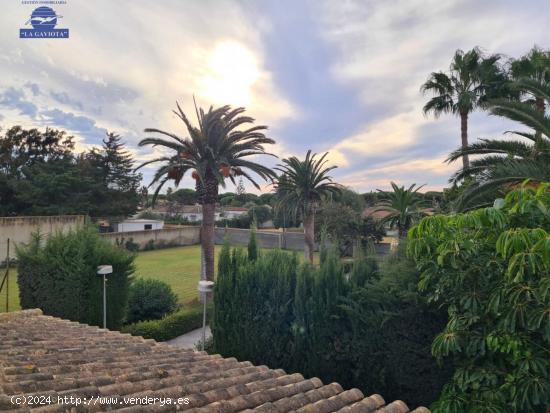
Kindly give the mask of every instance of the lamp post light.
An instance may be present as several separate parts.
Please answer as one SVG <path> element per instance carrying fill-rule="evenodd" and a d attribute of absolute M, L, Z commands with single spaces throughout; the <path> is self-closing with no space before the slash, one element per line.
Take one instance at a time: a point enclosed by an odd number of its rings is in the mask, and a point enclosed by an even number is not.
<path fill-rule="evenodd" d="M 206 312 L 207 294 L 213 291 L 214 281 L 200 280 L 198 284 L 198 292 L 202 295 L 203 301 L 203 316 L 202 339 L 202 350 L 203 352 L 205 347 L 206 333 Z"/>
<path fill-rule="evenodd" d="M 110 265 L 100 265 L 102 266 L 98 266 L 97 274 L 101 276 L 103 276 L 103 328 L 107 329 L 106 322 L 106 310 L 107 312 L 106 303 L 106 276 L 112 274 L 113 270 L 112 266 Z"/>

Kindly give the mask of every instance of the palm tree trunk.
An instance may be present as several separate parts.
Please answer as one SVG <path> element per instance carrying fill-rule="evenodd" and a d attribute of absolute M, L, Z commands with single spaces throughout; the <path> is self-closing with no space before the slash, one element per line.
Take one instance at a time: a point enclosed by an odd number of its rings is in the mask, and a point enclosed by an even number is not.
<path fill-rule="evenodd" d="M 211 172 L 207 170 L 204 184 L 200 179 L 196 183 L 196 190 L 199 202 L 202 206 L 201 243 L 201 248 L 204 271 L 201 271 L 201 277 L 209 281 L 214 281 L 215 269 L 214 229 L 215 219 L 215 208 L 218 192 L 218 183 L 216 178 Z"/>
<path fill-rule="evenodd" d="M 461 146 L 464 151 L 468 146 L 468 112 L 460 112 L 461 126 Z M 469 157 L 466 153 L 463 156 L 463 170 L 469 169 Z"/>
<path fill-rule="evenodd" d="M 538 111 L 542 113 L 545 113 L 545 102 L 543 98 L 537 96 L 535 99 L 535 106 Z"/>
<path fill-rule="evenodd" d="M 304 218 L 304 237 L 305 243 L 304 254 L 305 260 L 307 260 L 311 263 L 313 263 L 313 256 L 315 243 L 314 242 L 314 219 L 315 213 L 311 210 Z"/>
<path fill-rule="evenodd" d="M 535 106 L 537 110 L 543 114 L 545 113 L 545 102 L 543 98 L 537 96 L 536 98 L 535 96 Z M 542 132 L 538 130 L 536 132 L 535 130 L 535 135 L 537 142 L 541 141 L 542 139 Z M 534 145 L 537 146 L 539 145 Z"/>
<path fill-rule="evenodd" d="M 202 204 L 202 212 L 203 218 L 201 228 L 201 246 L 203 255 L 205 272 L 204 273 L 205 279 L 210 281 L 214 281 L 214 264 L 215 266 L 214 257 L 215 253 L 214 248 L 214 229 L 215 207 L 214 203 Z"/>

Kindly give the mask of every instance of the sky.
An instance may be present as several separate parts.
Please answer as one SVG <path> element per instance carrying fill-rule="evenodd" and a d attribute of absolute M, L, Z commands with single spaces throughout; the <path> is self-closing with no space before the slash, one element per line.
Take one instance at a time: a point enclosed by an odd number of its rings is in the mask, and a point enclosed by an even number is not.
<path fill-rule="evenodd" d="M 107 130 L 120 134 L 138 161 L 145 161 L 159 154 L 161 150 L 136 146 L 146 135 L 143 130 L 151 126 L 187 137 L 183 124 L 172 112 L 178 101 L 186 112 L 193 115 L 193 96 L 201 107 L 224 105 L 244 106 L 257 123 L 269 126 L 268 135 L 277 142 L 266 149 L 282 158 L 290 156 L 304 157 L 308 149 L 318 153 L 329 152 L 330 163 L 339 167 L 332 172 L 334 180 L 359 192 L 390 188 L 390 180 L 402 185 L 426 185 L 424 190 L 441 190 L 460 163 L 446 164 L 444 160 L 460 143 L 459 119 L 447 114 L 436 119 L 422 115 L 422 106 L 429 97 L 421 95 L 420 87 L 432 71 L 446 70 L 456 49 L 468 50 L 477 45 L 488 53 L 502 53 L 503 60 L 523 55 L 534 45 L 550 49 L 550 0 L 386 0 L 255 0 L 194 0 L 178 1 L 66 0 L 52 6 L 59 16 L 56 28 L 69 28 L 69 39 L 19 39 L 19 33 L 38 4 L 20 0 L 3 0 L 0 18 L 0 126 L 4 129 L 14 126 L 63 129 L 76 137 L 79 152 L 100 144 Z M 471 142 L 482 137 L 497 137 L 516 126 L 478 111 L 470 117 L 469 132 Z M 149 184 L 154 167 L 143 169 L 144 184 Z M 194 187 L 191 177 L 185 177 L 179 187 Z M 259 161 L 274 166 L 278 160 L 266 156 Z"/>

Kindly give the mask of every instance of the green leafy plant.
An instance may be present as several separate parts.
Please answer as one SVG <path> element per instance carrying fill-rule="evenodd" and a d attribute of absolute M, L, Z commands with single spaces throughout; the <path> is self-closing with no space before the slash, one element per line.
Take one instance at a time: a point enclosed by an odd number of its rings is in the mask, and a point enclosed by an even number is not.
<path fill-rule="evenodd" d="M 435 413 L 468 413 L 487 412 L 540 413 L 550 401 L 550 236 L 550 193 L 548 184 L 541 184 L 536 189 L 527 184 L 512 191 L 492 208 L 479 209 L 463 214 L 427 217 L 410 231 L 408 251 L 422 272 L 419 286 L 429 299 L 448 308 L 449 322 L 433 341 L 431 352 L 440 359 L 451 357 L 457 366 L 453 379 L 445 388 L 434 408 Z"/>

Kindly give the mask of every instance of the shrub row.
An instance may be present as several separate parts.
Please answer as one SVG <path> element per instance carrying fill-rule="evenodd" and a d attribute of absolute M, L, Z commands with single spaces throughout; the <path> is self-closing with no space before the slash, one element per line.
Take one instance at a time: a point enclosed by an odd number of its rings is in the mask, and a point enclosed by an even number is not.
<path fill-rule="evenodd" d="M 344 268 L 335 252 L 322 255 L 322 265 L 318 268 L 299 264 L 297 257 L 282 251 L 263 252 L 254 260 L 250 260 L 245 252 L 225 245 L 220 255 L 217 281 L 214 296 L 214 318 L 212 325 L 215 352 L 236 358 L 321 378 L 325 382 L 339 381 L 345 387 L 357 387 L 369 394 L 379 393 L 388 399 L 403 399 L 412 406 L 429 404 L 436 399 L 442 387 L 450 377 L 450 370 L 440 368 L 429 351 L 432 340 L 445 324 L 447 312 L 429 307 L 416 292 L 418 276 L 413 263 L 403 257 L 391 258 L 379 266 L 373 258 L 357 259 L 351 269 Z"/>
<path fill-rule="evenodd" d="M 201 327 L 203 314 L 202 307 L 193 307 L 191 308 L 185 308 L 168 315 L 159 320 L 142 321 L 124 326 L 121 330 L 122 332 L 137 336 L 154 339 L 158 341 L 166 341 Z M 212 308 L 208 307 L 207 311 L 211 314 Z"/>

